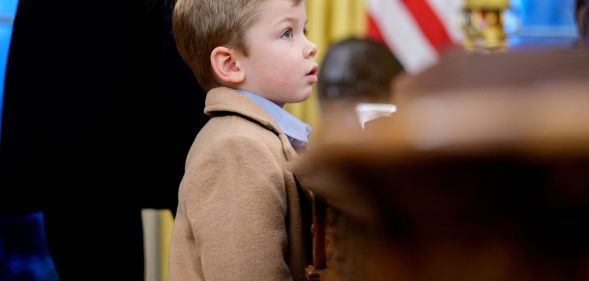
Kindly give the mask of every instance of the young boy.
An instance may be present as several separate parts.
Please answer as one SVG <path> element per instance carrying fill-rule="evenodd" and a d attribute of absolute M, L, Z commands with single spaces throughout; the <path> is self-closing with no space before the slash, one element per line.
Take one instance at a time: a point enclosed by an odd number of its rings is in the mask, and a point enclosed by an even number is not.
<path fill-rule="evenodd" d="M 287 162 L 294 159 L 307 141 L 309 127 L 282 109 L 283 104 L 303 101 L 311 95 L 312 86 L 317 80 L 316 46 L 305 38 L 306 18 L 304 0 L 177 0 L 173 17 L 173 30 L 180 54 L 193 71 L 201 86 L 208 91 L 204 112 L 212 117 L 198 134 L 187 157 L 185 172 L 179 191 L 179 203 L 170 247 L 169 280 L 305 280 L 304 268 L 308 263 L 304 237 L 309 235 L 310 229 L 303 228 L 301 201 L 306 197 L 299 189 L 292 173 L 287 170 Z"/>

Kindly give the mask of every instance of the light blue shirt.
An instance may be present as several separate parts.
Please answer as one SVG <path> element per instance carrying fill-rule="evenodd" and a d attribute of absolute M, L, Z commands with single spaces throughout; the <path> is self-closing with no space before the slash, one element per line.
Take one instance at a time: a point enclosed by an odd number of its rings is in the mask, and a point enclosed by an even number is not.
<path fill-rule="evenodd" d="M 311 132 L 311 127 L 307 124 L 301 121 L 291 114 L 276 104 L 262 97 L 245 90 L 236 90 L 252 100 L 258 105 L 267 113 L 269 114 L 288 138 L 292 146 L 297 150 L 304 147 L 308 142 L 308 138 Z"/>

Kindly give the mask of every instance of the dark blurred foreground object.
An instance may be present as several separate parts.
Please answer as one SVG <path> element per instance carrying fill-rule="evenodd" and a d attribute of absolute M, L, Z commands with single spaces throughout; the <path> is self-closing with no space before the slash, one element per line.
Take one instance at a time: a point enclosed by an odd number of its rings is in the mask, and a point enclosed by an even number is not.
<path fill-rule="evenodd" d="M 176 209 L 178 186 L 182 176 L 185 156 L 198 130 L 206 120 L 201 109 L 204 103 L 204 95 L 177 53 L 171 33 L 169 18 L 172 0 L 130 0 L 111 2 L 97 1 L 50 0 L 46 1 L 19 0 L 7 65 L 0 147 L 0 215 L 7 219 L 19 216 L 25 220 L 30 213 L 40 212 L 44 214 L 48 247 L 61 281 L 115 280 L 144 281 L 144 261 L 141 213 L 142 208 Z M 38 243 L 23 236 L 23 242 Z"/>
<path fill-rule="evenodd" d="M 456 54 L 447 57 L 436 66 L 420 75 L 399 80 L 395 88 L 400 110 L 387 121 L 362 133 L 353 131 L 343 122 L 329 124 L 316 133 L 316 142 L 294 166 L 294 170 L 316 198 L 327 203 L 327 210 L 316 204 L 314 219 L 314 261 L 309 270 L 315 280 L 475 281 L 480 280 L 498 281 L 589 280 L 589 139 L 589 53 L 564 50 L 547 52 L 483 55 Z"/>

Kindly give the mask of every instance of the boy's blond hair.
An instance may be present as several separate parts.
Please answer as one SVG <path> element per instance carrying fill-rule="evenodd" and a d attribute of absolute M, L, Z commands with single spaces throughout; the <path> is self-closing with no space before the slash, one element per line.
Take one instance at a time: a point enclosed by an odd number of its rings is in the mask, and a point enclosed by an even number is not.
<path fill-rule="evenodd" d="M 201 87 L 206 91 L 221 85 L 215 76 L 211 67 L 210 58 L 211 53 L 217 46 L 224 46 L 235 50 L 247 56 L 248 52 L 244 36 L 249 27 L 253 25 L 258 17 L 258 8 L 260 4 L 268 0 L 177 0 L 173 14 L 173 32 L 179 53 L 196 77 Z M 291 0 L 296 7 L 305 0 Z"/>

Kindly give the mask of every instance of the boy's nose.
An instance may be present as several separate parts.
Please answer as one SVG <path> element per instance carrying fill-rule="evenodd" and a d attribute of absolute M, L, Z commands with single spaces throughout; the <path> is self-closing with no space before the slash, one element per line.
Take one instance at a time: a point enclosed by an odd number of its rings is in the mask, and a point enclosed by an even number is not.
<path fill-rule="evenodd" d="M 313 43 L 309 41 L 308 43 L 309 43 L 304 50 L 304 54 L 305 58 L 310 58 L 315 56 L 317 52 L 317 46 Z"/>

